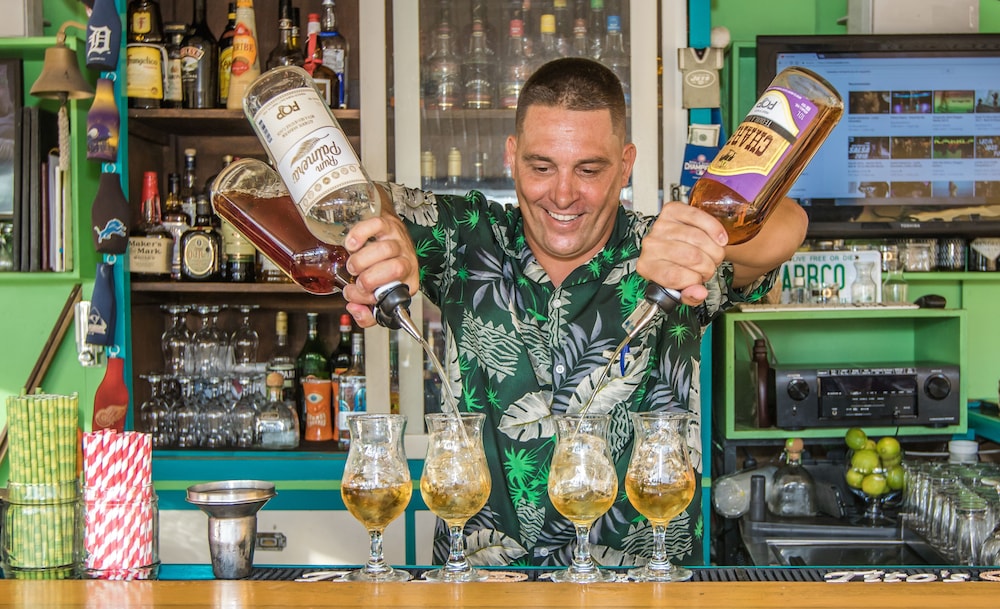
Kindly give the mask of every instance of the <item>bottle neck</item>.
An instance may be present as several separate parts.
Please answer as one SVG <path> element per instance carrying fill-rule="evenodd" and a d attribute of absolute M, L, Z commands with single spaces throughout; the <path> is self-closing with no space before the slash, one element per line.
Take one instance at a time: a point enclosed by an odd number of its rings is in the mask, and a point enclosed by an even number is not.
<path fill-rule="evenodd" d="M 193 27 L 205 26 L 206 22 L 206 0 L 194 0 L 194 16 Z"/>
<path fill-rule="evenodd" d="M 282 397 L 283 389 L 281 386 L 267 386 L 268 397 L 268 401 L 273 402 L 278 402 L 282 401 Z"/>

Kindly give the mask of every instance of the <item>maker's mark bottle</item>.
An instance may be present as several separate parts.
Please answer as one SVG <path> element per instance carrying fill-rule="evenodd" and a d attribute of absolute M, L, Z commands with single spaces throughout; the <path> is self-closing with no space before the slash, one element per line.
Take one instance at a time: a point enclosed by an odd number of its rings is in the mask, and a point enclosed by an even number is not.
<path fill-rule="evenodd" d="M 741 243 L 754 237 L 840 119 L 843 111 L 843 103 L 837 91 L 819 75 L 800 67 L 789 67 L 778 74 L 694 186 L 689 196 L 690 204 L 706 211 L 721 221 L 729 234 L 729 244 Z"/>
<path fill-rule="evenodd" d="M 286 66 L 269 70 L 251 84 L 244 98 L 244 111 L 272 160 L 311 232 L 324 243 L 342 245 L 349 229 L 359 221 L 378 215 L 380 207 L 378 194 L 332 112 L 320 96 L 310 76 L 300 67 Z"/>

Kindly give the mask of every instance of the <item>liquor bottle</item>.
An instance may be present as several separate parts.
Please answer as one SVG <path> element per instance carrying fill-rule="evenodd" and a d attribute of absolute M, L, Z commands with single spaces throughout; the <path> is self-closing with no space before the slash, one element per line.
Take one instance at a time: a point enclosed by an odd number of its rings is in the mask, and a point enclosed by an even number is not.
<path fill-rule="evenodd" d="M 790 67 L 778 74 L 693 187 L 689 196 L 690 204 L 700 208 L 714 216 L 727 228 L 730 245 L 741 243 L 755 236 L 817 150 L 839 121 L 843 111 L 843 103 L 837 91 L 819 75 L 801 67 Z"/>
<path fill-rule="evenodd" d="M 767 497 L 768 508 L 775 516 L 798 517 L 814 516 L 817 512 L 816 508 L 817 502 L 815 485 L 811 475 L 801 464 L 801 453 L 803 449 L 803 441 L 798 438 L 786 440 L 785 449 L 785 463 L 774 472 L 771 482 L 771 489 Z"/>
<path fill-rule="evenodd" d="M 181 189 L 180 194 L 183 210 L 191 218 L 195 217 L 196 213 L 196 199 L 198 192 L 196 170 L 197 161 L 196 157 L 197 153 L 196 149 L 187 147 L 184 151 L 184 166 L 181 181 Z"/>
<path fill-rule="evenodd" d="M 336 76 L 336 81 L 330 96 L 333 101 L 331 107 L 343 109 L 348 108 L 349 98 L 348 94 L 349 80 L 348 68 L 349 64 L 349 44 L 345 37 L 339 33 L 334 0 L 323 0 L 321 8 L 321 28 L 319 36 L 319 41 L 322 48 L 323 64 L 332 70 Z"/>
<path fill-rule="evenodd" d="M 538 45 L 535 51 L 533 62 L 536 69 L 548 62 L 560 57 L 557 47 L 555 17 L 552 13 L 541 14 L 540 21 Z"/>
<path fill-rule="evenodd" d="M 573 24 L 570 14 L 567 0 L 553 0 L 553 13 L 555 21 L 555 25 L 556 51 L 560 57 L 564 57 L 572 55 Z"/>
<path fill-rule="evenodd" d="M 142 220 L 129 238 L 129 258 L 131 274 L 138 280 L 166 280 L 170 278 L 172 256 L 174 241 L 170 231 L 162 225 L 161 209 L 158 188 L 157 172 L 148 171 L 144 173 L 142 195 Z"/>
<path fill-rule="evenodd" d="M 495 54 L 489 46 L 484 25 L 481 19 L 474 20 L 466 54 L 461 66 L 462 88 L 464 92 L 464 107 L 471 109 L 489 109 L 495 107 L 495 90 L 497 70 L 497 62 Z"/>
<path fill-rule="evenodd" d="M 332 351 L 329 358 L 331 378 L 339 377 L 350 365 L 351 361 L 351 336 L 353 329 L 352 317 L 349 314 L 345 313 L 339 317 L 339 339 L 337 345 Z"/>
<path fill-rule="evenodd" d="M 278 23 L 279 33 L 279 41 L 269 54 L 266 63 L 266 69 L 270 70 L 276 67 L 289 65 L 304 66 L 304 58 L 301 52 L 292 42 L 292 10 L 290 0 L 279 0 L 279 19 Z"/>
<path fill-rule="evenodd" d="M 432 189 L 436 185 L 437 167 L 437 160 L 432 150 L 424 150 L 421 154 L 421 189 L 426 190 Z"/>
<path fill-rule="evenodd" d="M 329 360 L 327 356 L 328 349 L 319 335 L 318 326 L 319 313 L 309 312 L 307 316 L 307 336 L 296 359 L 296 375 L 299 381 L 296 385 L 296 403 L 299 410 L 300 420 L 305 421 L 307 412 L 302 381 L 310 376 L 319 379 L 330 379 Z"/>
<path fill-rule="evenodd" d="M 304 53 L 302 47 L 300 33 L 300 8 L 292 6 L 291 12 L 292 25 L 290 33 L 290 45 L 300 54 L 304 57 Z"/>
<path fill-rule="evenodd" d="M 589 43 L 589 54 L 592 59 L 600 60 L 603 54 L 606 37 L 606 16 L 604 0 L 591 0 L 590 11 L 590 20 L 588 29 Z"/>
<path fill-rule="evenodd" d="M 350 444 L 350 439 L 348 421 L 349 417 L 355 414 L 366 412 L 366 384 L 364 346 L 364 334 L 359 331 L 351 334 L 352 355 L 350 366 L 339 376 L 339 385 L 340 393 L 338 407 L 338 424 L 340 448 L 345 450 Z"/>
<path fill-rule="evenodd" d="M 197 195 L 196 214 L 194 225 L 183 234 L 180 242 L 181 258 L 181 281 L 221 281 L 222 255 L 222 247 L 221 234 L 213 225 L 211 205 L 205 195 Z"/>
<path fill-rule="evenodd" d="M 283 394 L 284 376 L 276 371 L 266 375 L 267 398 L 257 418 L 257 435 L 260 449 L 285 450 L 298 448 L 300 436 L 300 424 L 293 405 Z"/>
<path fill-rule="evenodd" d="M 379 198 L 374 186 L 329 107 L 324 103 L 308 74 L 301 67 L 285 66 L 267 72 L 248 88 L 244 103 L 245 112 L 260 140 L 276 164 L 278 173 L 284 181 L 308 228 L 319 239 L 327 244 L 342 245 L 348 231 L 356 222 L 379 214 Z M 302 143 L 323 140 L 322 146 L 304 155 L 294 153 Z M 287 104 L 296 104 L 295 122 L 290 125 L 281 125 Z"/>
<path fill-rule="evenodd" d="M 630 59 L 625 47 L 621 28 L 620 15 L 609 14 L 607 18 L 607 30 L 601 62 L 613 72 L 614 72 L 621 82 L 626 105 L 630 104 Z"/>
<path fill-rule="evenodd" d="M 161 107 L 167 58 L 160 9 L 157 0 L 130 0 L 127 11 L 126 77 L 127 87 L 128 107 L 148 109 Z"/>
<path fill-rule="evenodd" d="M 323 64 L 323 51 L 322 46 L 319 42 L 320 24 L 320 17 L 318 13 L 310 13 L 308 17 L 307 30 L 307 50 L 304 68 L 312 77 L 315 84 L 328 107 L 334 107 L 334 85 L 339 86 L 338 76 L 327 66 Z"/>
<path fill-rule="evenodd" d="M 236 25 L 233 41 L 233 56 L 230 71 L 230 81 L 226 107 L 230 109 L 239 109 L 243 107 L 243 100 L 246 90 L 250 85 L 261 74 L 258 42 L 257 38 L 253 0 L 237 0 Z"/>
<path fill-rule="evenodd" d="M 236 9 L 234 1 L 228 4 L 227 19 L 227 24 L 219 38 L 218 47 L 218 62 L 217 67 L 218 91 L 217 106 L 226 107 L 228 97 L 233 53 L 233 42 L 236 26 Z"/>
<path fill-rule="evenodd" d="M 296 382 L 296 363 L 292 355 L 288 340 L 288 319 L 286 311 L 277 311 L 275 319 L 275 344 L 266 364 L 267 373 L 279 373 L 283 376 L 282 389 L 282 399 L 294 402 Z"/>
<path fill-rule="evenodd" d="M 509 30 L 506 54 L 502 60 L 499 96 L 499 104 L 502 109 L 516 109 L 520 92 L 532 71 L 532 66 L 529 58 L 525 56 L 522 38 L 523 32 L 523 21 L 519 12 L 515 12 L 509 23 Z"/>
<path fill-rule="evenodd" d="M 183 104 L 183 93 L 182 76 L 183 62 L 181 54 L 182 44 L 187 32 L 187 25 L 178 23 L 169 23 L 164 26 L 166 37 L 167 68 L 165 72 L 164 91 L 162 107 L 167 108 L 180 108 Z"/>
<path fill-rule="evenodd" d="M 171 278 L 176 281 L 180 281 L 181 269 L 181 256 L 180 243 L 182 235 L 191 225 L 191 217 L 184 211 L 180 197 L 180 176 L 176 173 L 169 173 L 168 178 L 168 192 L 166 197 L 162 223 L 170 232 L 174 240 L 174 245 L 172 249 L 171 266 Z"/>
<path fill-rule="evenodd" d="M 233 162 L 234 158 L 232 155 L 227 154 L 222 156 L 222 164 L 219 171 L 214 173 L 205 180 L 202 191 L 208 196 L 210 202 L 214 200 L 215 191 L 214 186 L 214 182 L 223 169 Z"/>
<path fill-rule="evenodd" d="M 427 56 L 422 72 L 424 81 L 422 86 L 424 107 L 430 110 L 449 110 L 460 105 L 462 98 L 461 73 L 461 63 L 454 49 L 454 30 L 450 20 L 450 5 L 446 0 L 440 4 L 438 21 L 434 31 L 433 46 L 432 52 Z"/>
<path fill-rule="evenodd" d="M 569 55 L 576 57 L 589 57 L 589 44 L 586 13 L 586 0 L 576 0 L 574 7 L 575 16 L 573 24 L 571 47 Z"/>
<path fill-rule="evenodd" d="M 446 183 L 446 187 L 450 189 L 460 189 L 462 172 L 462 157 L 460 149 L 456 147 L 451 147 L 448 153 L 447 162 Z"/>
<path fill-rule="evenodd" d="M 206 22 L 206 0 L 194 0 L 194 16 L 187 35 L 182 44 L 181 52 L 183 64 L 182 69 L 183 103 L 185 108 L 198 109 L 215 108 L 218 95 L 217 85 L 218 43 Z"/>

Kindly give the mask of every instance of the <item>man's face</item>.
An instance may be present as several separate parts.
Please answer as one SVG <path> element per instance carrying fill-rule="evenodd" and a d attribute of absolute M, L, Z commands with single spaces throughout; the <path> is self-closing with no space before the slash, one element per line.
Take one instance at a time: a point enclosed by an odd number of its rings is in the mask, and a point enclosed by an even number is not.
<path fill-rule="evenodd" d="M 535 105 L 528 108 L 520 135 L 508 137 L 507 152 L 523 217 L 527 242 L 539 261 L 558 285 L 572 270 L 588 261 L 603 248 L 612 230 L 622 188 L 627 184 L 636 154 L 634 145 L 624 143 L 624 136 L 613 133 L 610 110 L 574 111 L 562 108 Z"/>

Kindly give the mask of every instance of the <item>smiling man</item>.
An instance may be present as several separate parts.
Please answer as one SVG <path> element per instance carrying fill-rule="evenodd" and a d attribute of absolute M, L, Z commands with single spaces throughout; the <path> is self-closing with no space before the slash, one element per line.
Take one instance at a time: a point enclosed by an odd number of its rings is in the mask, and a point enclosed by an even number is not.
<path fill-rule="evenodd" d="M 506 142 L 506 158 L 512 169 L 518 205 L 510 208 L 487 200 L 476 190 L 462 196 L 436 195 L 391 184 L 381 185 L 389 200 L 381 216 L 356 225 L 345 244 L 352 255 L 347 265 L 358 281 L 345 290 L 349 310 L 361 326 L 371 326 L 372 288 L 397 280 L 419 289 L 440 308 L 447 344 L 445 361 L 460 410 L 486 412 L 484 441 L 493 483 L 489 503 L 465 528 L 470 563 L 482 565 L 569 565 L 576 539 L 573 526 L 553 508 L 546 492 L 547 474 L 556 439 L 552 414 L 580 411 L 593 393 L 611 351 L 626 336 L 622 325 L 642 297 L 647 279 L 681 291 L 684 305 L 652 322 L 632 343 L 622 367 L 616 366 L 610 383 L 597 388 L 590 411 L 612 414 L 609 445 L 622 479 L 632 449 L 631 411 L 699 408 L 697 380 L 702 329 L 730 304 L 760 298 L 772 286 L 774 270 L 800 246 L 806 229 L 805 215 L 793 201 L 785 200 L 757 237 L 737 246 L 728 246 L 724 227 L 710 215 L 679 202 L 667 203 L 657 217 L 645 217 L 622 208 L 619 191 L 628 183 L 637 151 L 626 139 L 625 103 L 619 80 L 599 62 L 568 57 L 545 64 L 531 77 L 519 96 L 514 134 Z M 651 528 L 622 495 L 592 529 L 592 554 L 599 563 L 611 566 L 645 563 L 652 545 Z M 682 562 L 700 563 L 702 525 L 697 494 L 688 511 L 671 523 L 670 554 Z M 434 552 L 437 563 L 447 558 L 447 532 L 439 522 Z"/>

